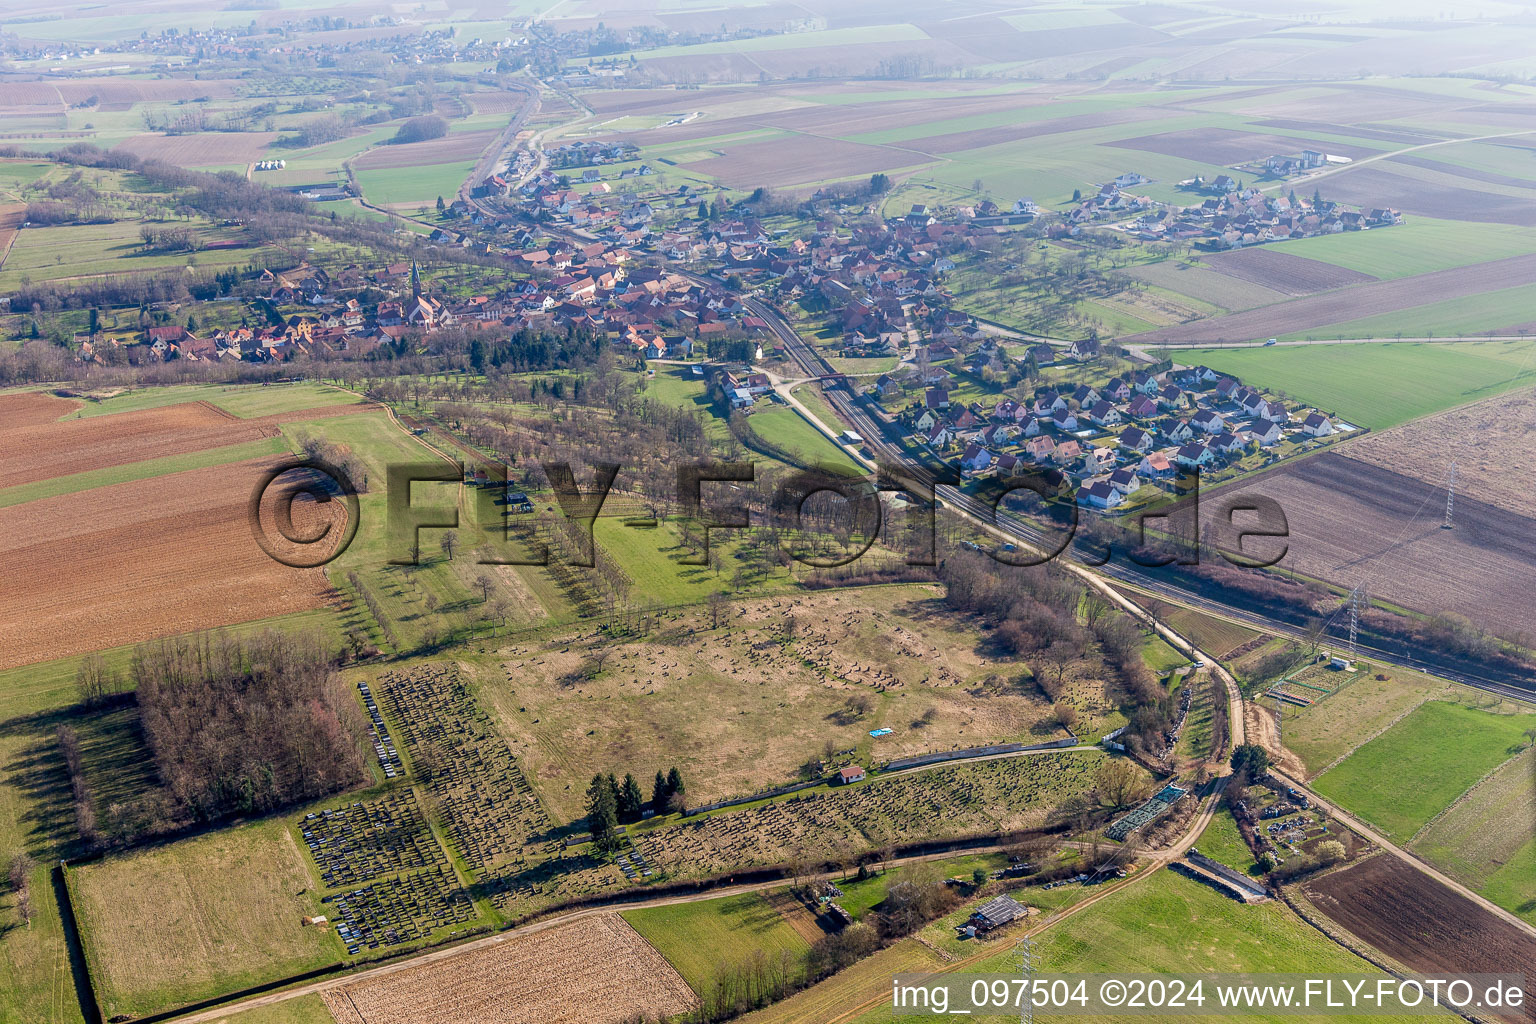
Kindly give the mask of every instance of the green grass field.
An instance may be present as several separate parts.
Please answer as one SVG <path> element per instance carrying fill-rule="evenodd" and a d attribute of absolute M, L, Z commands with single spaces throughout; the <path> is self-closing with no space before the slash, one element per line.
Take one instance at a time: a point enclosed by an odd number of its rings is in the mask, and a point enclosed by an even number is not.
<path fill-rule="evenodd" d="M 771 407 L 758 410 L 749 417 L 749 427 L 767 442 L 781 447 L 807 464 L 815 466 L 826 465 L 862 473 L 862 468 L 838 446 L 812 426 L 793 409 L 785 407 Z"/>
<path fill-rule="evenodd" d="M 1426 828 L 1413 842 L 1413 851 L 1496 903 L 1536 924 L 1536 823 L 1536 752 L 1528 751 L 1507 762 Z"/>
<path fill-rule="evenodd" d="M 1536 344 L 1536 340 L 1483 343 L 1376 343 L 1262 348 L 1177 350 L 1179 362 L 1203 363 L 1264 390 L 1282 392 L 1295 400 L 1336 414 L 1355 424 L 1380 430 L 1442 410 L 1505 392 L 1536 378 Z"/>
<path fill-rule="evenodd" d="M 646 379 L 643 395 L 660 403 L 695 413 L 703 424 L 706 435 L 713 443 L 725 442 L 730 436 L 729 426 L 726 421 L 716 414 L 709 398 L 704 377 L 694 377 L 688 367 L 658 366 L 654 376 Z"/>
<path fill-rule="evenodd" d="M 438 195 L 450 200 L 456 195 L 459 187 L 474 169 L 475 160 L 422 165 L 418 167 L 359 169 L 354 172 L 364 197 L 372 204 L 383 206 L 418 204 L 432 208 Z"/>
<path fill-rule="evenodd" d="M 112 223 L 74 226 L 30 227 L 20 231 L 0 275 L 0 288 L 11 290 L 24 283 L 24 279 L 37 281 L 129 272 L 148 272 L 194 265 L 201 269 L 248 264 L 257 254 L 269 254 L 280 261 L 287 256 L 277 249 L 247 248 L 208 250 L 193 253 L 144 253 L 139 235 L 141 224 L 136 220 L 123 220 Z M 205 240 L 241 237 L 237 229 L 217 229 L 204 224 L 198 234 Z"/>
<path fill-rule="evenodd" d="M 1285 972 L 1376 974 L 1376 970 L 1304 922 L 1279 901 L 1247 906 L 1196 882 L 1164 870 L 1033 936 L 1038 971 L 1055 973 L 1182 974 Z M 1015 943 L 1005 936 L 991 956 L 958 969 L 965 974 L 1016 974 Z M 880 1024 L 913 1018 L 897 1016 L 888 1001 L 854 1019 L 860 1024 Z M 1252 1013 L 1242 1016 L 1245 1021 L 1287 1022 L 1336 1020 L 1330 1017 Z M 1093 1016 L 1098 1022 L 1146 1020 L 1139 1016 Z M 977 1016 L 969 1019 L 990 1021 L 1017 1020 L 1014 1016 Z M 1381 1021 L 1418 1019 L 1379 1017 Z"/>
<path fill-rule="evenodd" d="M 1453 699 L 1456 687 L 1439 679 L 1392 666 L 1381 673 L 1389 676 L 1384 680 L 1375 679 L 1377 672 L 1363 668 L 1353 674 L 1309 670 L 1299 675 L 1303 682 L 1338 689 L 1306 708 L 1285 706 L 1282 726 L 1286 746 L 1304 760 L 1309 775 L 1316 775 L 1426 700 L 1437 698 Z M 1323 695 L 1297 687 L 1295 691 L 1315 698 Z"/>
<path fill-rule="evenodd" d="M 627 911 L 621 915 L 675 967 L 697 994 L 707 995 L 721 976 L 752 961 L 760 953 L 774 961 L 783 952 L 799 958 L 810 946 L 762 894 L 751 893 L 722 899 Z"/>
<path fill-rule="evenodd" d="M 345 952 L 333 929 L 303 927 L 300 916 L 322 913 L 308 865 L 284 822 L 276 820 L 219 832 L 114 857 L 70 870 L 70 884 L 88 961 L 105 1016 L 145 1014 L 338 962 Z"/>
<path fill-rule="evenodd" d="M 1498 715 L 1443 701 L 1430 700 L 1313 781 L 1315 790 L 1382 829 L 1390 837 L 1405 841 L 1446 806 L 1526 745 L 1521 731 L 1536 726 L 1536 714 Z"/>
<path fill-rule="evenodd" d="M 1240 834 L 1237 824 L 1229 811 L 1224 809 L 1217 812 L 1197 840 L 1196 848 L 1203 854 L 1228 866 L 1251 874 L 1255 872 L 1256 866 L 1250 850 Z"/>
<path fill-rule="evenodd" d="M 1511 225 L 1466 223 L 1414 216 L 1386 229 L 1326 235 L 1286 242 L 1274 247 L 1274 251 L 1326 262 L 1384 279 L 1417 275 L 1536 251 L 1536 240 L 1528 230 Z"/>

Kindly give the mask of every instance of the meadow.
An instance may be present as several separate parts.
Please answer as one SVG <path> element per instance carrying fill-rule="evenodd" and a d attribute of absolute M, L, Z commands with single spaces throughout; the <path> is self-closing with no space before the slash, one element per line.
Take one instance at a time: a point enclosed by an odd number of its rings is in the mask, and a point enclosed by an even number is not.
<path fill-rule="evenodd" d="M 1300 687 L 1294 691 L 1318 700 L 1307 708 L 1284 705 L 1282 728 L 1286 747 L 1302 758 L 1309 776 L 1315 776 L 1428 700 L 1453 698 L 1457 691 L 1453 685 L 1433 677 L 1394 666 L 1375 667 L 1358 663 L 1356 674 L 1336 673 L 1325 668 L 1319 673 L 1297 673 L 1306 683 L 1337 688 L 1326 697 Z"/>
<path fill-rule="evenodd" d="M 584 784 L 594 770 L 631 771 L 643 781 L 672 765 L 681 766 L 696 804 L 740 796 L 798 779 L 804 764 L 821 759 L 829 743 L 868 762 L 988 742 L 1048 740 L 1058 735 L 1046 722 L 1050 710 L 1031 685 L 1003 681 L 972 626 L 942 608 L 926 586 L 886 586 L 801 595 L 794 600 L 759 596 L 733 599 L 716 629 L 706 608 L 679 609 L 663 616 L 649 635 L 610 645 L 572 629 L 506 645 L 493 666 L 472 668 L 482 700 L 495 711 L 510 742 L 551 814 L 562 821 L 581 816 Z M 883 726 L 894 732 L 877 740 L 867 733 Z M 605 659 L 595 676 L 590 668 L 598 655 Z"/>
<path fill-rule="evenodd" d="M 1422 830 L 1413 840 L 1412 850 L 1499 905 L 1536 924 L 1536 904 L 1531 897 L 1536 878 L 1536 778 L 1536 752 L 1528 750 L 1506 762 Z"/>
<path fill-rule="evenodd" d="M 1296 401 L 1333 413 L 1354 424 L 1380 430 L 1446 409 L 1510 390 L 1536 377 L 1536 344 L 1535 340 L 1494 342 L 1376 343 L 1238 348 L 1183 349 L 1174 351 L 1180 363 L 1203 363 L 1261 389 L 1284 394 Z"/>
<path fill-rule="evenodd" d="M 1315 791 L 1382 829 L 1392 839 L 1407 840 L 1439 812 L 1529 743 L 1521 733 L 1536 726 L 1536 714 L 1499 715 L 1444 701 L 1428 701 L 1314 780 Z"/>
<path fill-rule="evenodd" d="M 364 198 L 373 205 L 388 207 L 432 207 L 439 195 L 450 201 L 456 196 L 459 187 L 474 169 L 475 160 L 427 164 L 416 167 L 358 169 L 354 173 Z"/>
<path fill-rule="evenodd" d="M 11 290 L 30 281 L 55 280 L 131 272 L 146 272 L 191 266 L 204 270 L 233 265 L 244 265 L 264 256 L 280 261 L 287 257 L 279 248 L 241 248 L 201 250 L 195 253 L 145 253 L 139 234 L 141 224 L 136 220 L 123 220 L 105 224 L 28 227 L 18 233 L 0 275 L 0 288 Z M 204 241 L 240 238 L 239 233 L 231 229 L 220 229 L 203 222 L 199 234 Z"/>
<path fill-rule="evenodd" d="M 775 963 L 785 953 L 797 962 L 810 945 L 763 894 L 754 892 L 732 897 L 626 911 L 621 916 L 671 963 L 697 995 L 708 996 L 718 979 L 746 965 L 760 955 Z"/>
<path fill-rule="evenodd" d="M 69 870 L 68 876 L 83 943 L 104 1014 L 142 1015 L 335 963 L 345 954 L 334 929 L 303 927 L 300 917 L 325 913 L 314 892 L 310 869 L 292 836 L 281 821 L 268 821 L 133 852 Z"/>
<path fill-rule="evenodd" d="M 1511 225 L 1477 224 L 1415 216 L 1385 230 L 1340 233 L 1290 241 L 1274 246 L 1276 252 L 1323 261 L 1383 279 L 1412 276 L 1536 251 L 1536 242 L 1527 230 Z"/>
<path fill-rule="evenodd" d="M 772 407 L 752 413 L 747 422 L 752 431 L 769 443 L 781 447 L 808 466 L 828 466 L 860 472 L 864 469 L 829 439 L 813 427 L 796 410 L 786 407 Z"/>
<path fill-rule="evenodd" d="M 1057 973 L 1180 974 L 1291 972 L 1376 974 L 1370 964 L 1338 946 L 1302 920 L 1278 900 L 1246 906 L 1206 886 L 1165 869 L 1033 935 L 1037 971 Z M 972 974 L 1017 974 L 1013 934 L 977 949 L 959 964 L 946 969 Z M 853 1018 L 859 1024 L 884 1024 L 902 1019 L 893 1013 L 888 988 L 882 1003 Z M 1302 1020 L 1327 1021 L 1330 1017 L 1245 1013 L 1244 1020 L 1280 1023 Z M 1097 1021 L 1137 1021 L 1145 1018 L 1132 1016 L 1094 1016 Z M 1017 1020 L 1016 1015 L 971 1017 L 984 1021 Z"/>

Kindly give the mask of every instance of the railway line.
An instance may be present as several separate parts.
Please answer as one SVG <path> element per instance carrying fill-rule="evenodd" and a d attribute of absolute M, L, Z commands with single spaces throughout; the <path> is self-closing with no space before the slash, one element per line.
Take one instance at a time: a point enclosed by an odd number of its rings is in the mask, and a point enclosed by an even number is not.
<path fill-rule="evenodd" d="M 934 474 L 913 460 L 898 443 L 889 440 L 884 424 L 857 399 L 840 389 L 827 389 L 822 393 L 832 407 L 862 438 L 871 451 L 888 463 L 902 465 L 925 485 L 933 488 L 936 499 L 976 521 L 1038 550 L 1056 547 L 1040 528 L 1015 514 L 991 506 L 954 486 L 937 483 Z M 1240 609 L 1174 587 L 1124 559 L 1111 560 L 1095 568 L 1095 574 L 1139 591 L 1278 636 L 1300 641 L 1308 641 L 1305 631 L 1257 612 Z M 1375 660 L 1431 674 L 1504 697 L 1527 701 L 1536 700 L 1536 691 L 1365 643 L 1357 643 L 1355 651 Z M 829 362 L 812 349 L 773 306 L 753 297 L 746 303 L 755 315 L 767 323 L 793 361 L 811 379 L 838 375 Z M 1346 642 L 1343 638 L 1331 637 L 1338 643 Z"/>

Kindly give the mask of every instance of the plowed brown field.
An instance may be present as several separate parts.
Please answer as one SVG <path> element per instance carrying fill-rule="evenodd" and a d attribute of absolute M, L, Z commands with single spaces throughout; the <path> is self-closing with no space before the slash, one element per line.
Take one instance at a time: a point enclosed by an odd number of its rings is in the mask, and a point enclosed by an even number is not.
<path fill-rule="evenodd" d="M 325 991 L 322 996 L 339 1024 L 590 1024 L 615 1024 L 641 1015 L 667 1017 L 684 1012 L 696 1003 L 692 992 L 674 968 L 618 915 L 610 912 L 508 940 L 436 962 L 385 973 Z"/>
<path fill-rule="evenodd" d="M 1536 517 L 1536 497 L 1530 485 L 1536 474 L 1536 391 L 1525 389 L 1430 416 L 1350 442 L 1349 457 L 1436 485 L 1443 485 L 1452 462 L 1456 465 L 1458 505 L 1466 496 L 1523 516 Z"/>
<path fill-rule="evenodd" d="M 0 396 L 0 487 L 10 487 L 92 469 L 99 469 L 277 436 L 279 423 L 357 413 L 369 409 L 369 405 L 345 405 L 293 411 L 260 418 L 240 419 L 208 403 L 200 402 L 56 422 L 78 405 L 67 400 L 34 393 L 16 393 Z"/>
<path fill-rule="evenodd" d="M 1293 295 L 1302 295 L 1379 280 L 1373 276 L 1324 262 L 1277 251 L 1272 248 L 1251 247 L 1205 257 L 1205 262 L 1217 272 Z"/>
<path fill-rule="evenodd" d="M 1536 939 L 1395 857 L 1383 854 L 1305 884 L 1302 890 L 1313 905 L 1346 930 L 1416 972 L 1444 977 L 1450 974 L 1525 974 L 1525 1004 L 1536 1000 L 1536 976 L 1531 975 L 1531 965 L 1536 962 Z M 1509 1019 L 1530 1020 L 1522 1012 Z"/>
<path fill-rule="evenodd" d="M 17 428 L 54 422 L 81 406 L 78 401 L 62 398 L 42 392 L 11 392 L 0 396 L 0 431 L 8 432 Z"/>
<path fill-rule="evenodd" d="M 207 166 L 246 163 L 262 158 L 267 147 L 278 137 L 276 132 L 226 132 L 183 135 L 143 134 L 125 140 L 115 148 L 143 158 L 161 160 L 181 166 Z"/>
<path fill-rule="evenodd" d="M 1455 530 L 1442 529 L 1445 496 L 1444 479 L 1424 481 L 1333 452 L 1292 462 L 1221 490 L 1219 499 L 1202 496 L 1201 510 L 1207 536 L 1212 536 L 1228 498 L 1263 496 L 1278 501 L 1290 529 L 1284 568 L 1349 589 L 1365 582 L 1372 596 L 1427 613 L 1457 612 L 1499 635 L 1516 636 L 1531 629 L 1530 579 L 1536 568 L 1536 536 L 1532 520 L 1479 501 L 1475 493 L 1458 492 L 1455 502 Z M 1247 550 L 1273 553 L 1275 549 L 1255 545 Z"/>
<path fill-rule="evenodd" d="M 295 570 L 273 561 L 258 547 L 247 520 L 247 502 L 262 472 L 276 460 L 264 459 L 150 478 L 0 509 L 0 559 L 7 584 L 0 588 L 0 669 L 126 644 L 156 637 L 323 607 L 334 595 L 321 569 Z M 297 529 L 307 533 L 316 525 L 319 507 L 300 502 L 294 508 Z M 82 422 L 104 423 L 125 418 L 115 415 Z"/>

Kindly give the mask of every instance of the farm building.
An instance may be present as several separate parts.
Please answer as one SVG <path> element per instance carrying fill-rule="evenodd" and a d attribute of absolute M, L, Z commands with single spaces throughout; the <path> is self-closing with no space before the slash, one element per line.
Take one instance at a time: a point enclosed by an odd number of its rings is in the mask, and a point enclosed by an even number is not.
<path fill-rule="evenodd" d="M 1013 921 L 1026 917 L 1029 909 L 1006 894 L 997 896 L 984 903 L 973 913 L 964 929 L 969 933 L 985 933 L 1005 926 Z"/>

